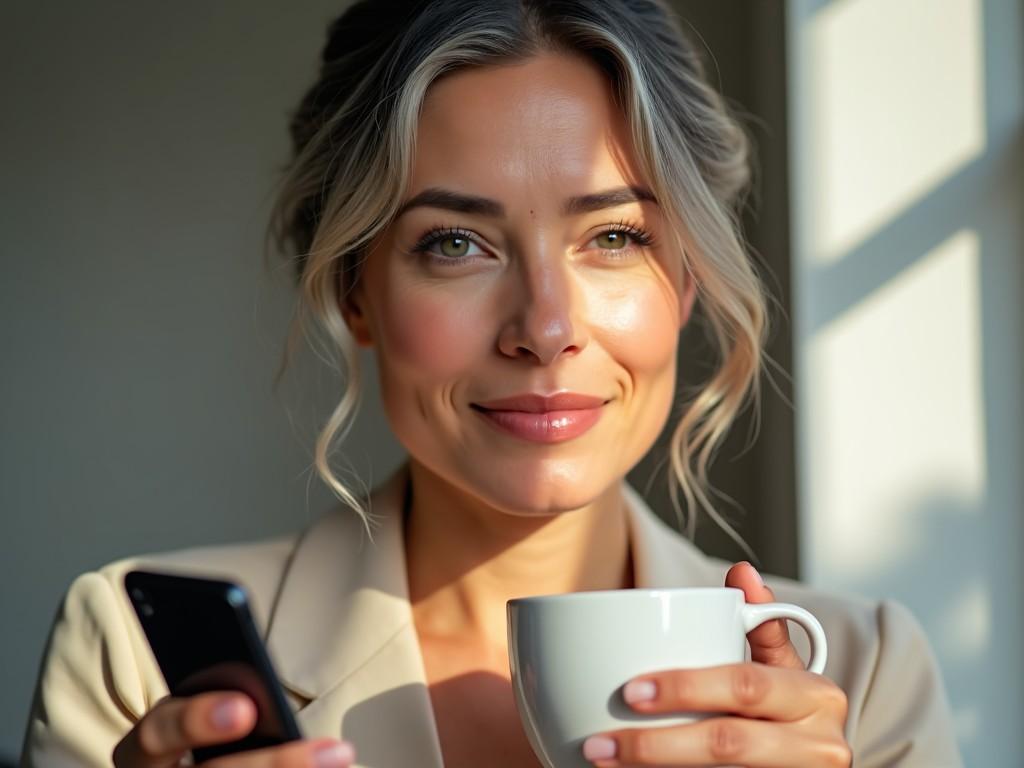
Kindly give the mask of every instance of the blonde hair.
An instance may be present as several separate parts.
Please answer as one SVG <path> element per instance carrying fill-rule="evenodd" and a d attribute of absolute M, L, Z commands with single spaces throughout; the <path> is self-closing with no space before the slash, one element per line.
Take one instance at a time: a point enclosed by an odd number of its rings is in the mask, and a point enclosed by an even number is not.
<path fill-rule="evenodd" d="M 684 534 L 693 537 L 697 509 L 702 509 L 745 548 L 746 544 L 714 508 L 708 477 L 709 463 L 736 416 L 751 398 L 757 406 L 767 330 L 766 297 L 741 235 L 740 212 L 751 175 L 747 134 L 706 79 L 700 59 L 665 5 L 653 0 L 361 0 L 331 23 L 317 82 L 307 91 L 290 123 L 295 154 L 282 180 L 268 230 L 281 253 L 291 251 L 301 295 L 279 376 L 287 366 L 296 338 L 314 325 L 325 331 L 338 354 L 345 391 L 318 435 L 314 453 L 317 472 L 334 493 L 370 523 L 362 501 L 339 478 L 329 463 L 352 423 L 360 399 L 358 353 L 340 310 L 357 279 L 367 246 L 396 213 L 410 174 L 419 112 L 427 90 L 438 77 L 458 69 L 510 63 L 544 51 L 569 51 L 588 57 L 606 73 L 631 126 L 637 158 L 668 221 L 684 268 L 697 282 L 697 300 L 718 358 L 715 371 L 682 409 L 670 443 L 670 496 Z"/>

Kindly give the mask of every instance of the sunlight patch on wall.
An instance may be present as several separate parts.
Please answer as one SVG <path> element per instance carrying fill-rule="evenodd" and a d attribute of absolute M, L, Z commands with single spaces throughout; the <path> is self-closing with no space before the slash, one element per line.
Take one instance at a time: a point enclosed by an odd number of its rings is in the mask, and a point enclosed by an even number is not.
<path fill-rule="evenodd" d="M 976 707 L 966 706 L 968 707 L 955 707 L 953 713 L 953 724 L 957 739 L 962 743 L 970 742 L 977 737 L 980 727 L 980 714 Z"/>
<path fill-rule="evenodd" d="M 816 194 L 829 203 L 818 207 L 811 222 L 813 251 L 819 263 L 837 262 L 853 247 L 985 150 L 985 102 L 980 0 L 833 0 L 812 17 L 808 39 L 810 102 L 816 107 L 810 116 L 809 162 L 814 174 Z"/>
<path fill-rule="evenodd" d="M 814 387 L 804 395 L 808 444 L 825 448 L 828 454 L 813 461 L 813 470 L 807 478 L 810 540 L 806 543 L 834 578 L 857 579 L 908 556 L 927 529 L 929 505 L 939 503 L 956 510 L 980 511 L 986 485 L 984 415 L 980 374 L 979 241 L 974 231 L 961 230 L 816 335 L 808 346 L 806 378 Z"/>
<path fill-rule="evenodd" d="M 982 657 L 989 649 L 992 627 L 992 611 L 990 590 L 983 580 L 976 579 L 960 586 L 958 590 L 949 596 L 949 601 L 944 613 L 939 620 L 939 627 L 934 640 L 937 647 L 953 661 L 973 660 Z"/>

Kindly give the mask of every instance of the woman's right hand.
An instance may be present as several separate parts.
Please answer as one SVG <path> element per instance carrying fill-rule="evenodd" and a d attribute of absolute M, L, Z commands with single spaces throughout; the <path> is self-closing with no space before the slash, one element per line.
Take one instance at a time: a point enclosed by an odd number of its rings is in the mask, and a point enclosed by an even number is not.
<path fill-rule="evenodd" d="M 189 749 L 237 740 L 250 731 L 256 723 L 256 705 L 244 694 L 226 691 L 206 693 L 188 697 L 165 697 L 145 714 L 116 746 L 113 752 L 113 763 L 118 768 L 170 768 L 178 765 Z M 213 759 L 202 764 L 208 768 L 346 768 L 354 763 L 354 749 L 350 743 L 331 739 L 310 739 L 295 741 L 279 746 L 248 751 Z"/>

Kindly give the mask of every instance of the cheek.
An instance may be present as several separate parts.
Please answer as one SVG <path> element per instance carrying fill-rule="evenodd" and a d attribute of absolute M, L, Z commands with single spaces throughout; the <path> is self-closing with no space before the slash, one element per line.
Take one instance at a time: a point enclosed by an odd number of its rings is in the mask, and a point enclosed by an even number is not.
<path fill-rule="evenodd" d="M 597 325 L 601 329 L 605 345 L 620 364 L 637 374 L 657 374 L 668 369 L 674 371 L 679 333 L 679 320 L 678 303 L 673 294 L 656 280 L 641 280 L 613 291 L 605 291 L 596 304 L 601 313 Z"/>
<path fill-rule="evenodd" d="M 390 299 L 379 320 L 381 357 L 396 376 L 401 376 L 403 382 L 446 380 L 464 371 L 479 357 L 484 339 L 479 308 L 462 296 L 447 296 L 442 292 L 423 292 L 407 291 Z"/>

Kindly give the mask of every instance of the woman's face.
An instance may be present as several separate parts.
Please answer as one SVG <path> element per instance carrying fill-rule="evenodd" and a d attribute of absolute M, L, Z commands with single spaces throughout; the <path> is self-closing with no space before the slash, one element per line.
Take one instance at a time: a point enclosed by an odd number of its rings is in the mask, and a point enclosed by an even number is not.
<path fill-rule="evenodd" d="M 392 429 L 413 458 L 455 489 L 509 514 L 538 515 L 580 508 L 618 482 L 652 445 L 669 414 L 674 393 L 677 340 L 694 298 L 690 280 L 678 294 L 666 270 L 680 255 L 662 249 L 670 239 L 657 204 L 642 194 L 618 193 L 612 201 L 586 197 L 599 193 L 646 188 L 630 150 L 628 124 L 614 105 L 605 76 L 584 58 L 546 53 L 519 65 L 459 71 L 438 81 L 430 88 L 421 114 L 411 184 L 403 203 L 413 201 L 373 243 L 346 319 L 359 343 L 376 348 L 382 398 Z M 589 403 L 495 403 L 518 395 L 548 396 L 569 392 L 595 398 Z"/>

